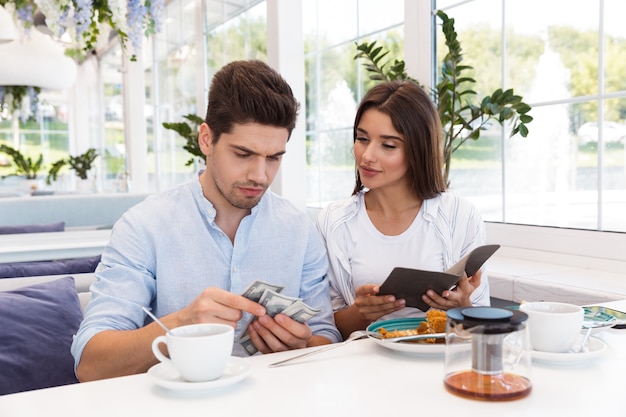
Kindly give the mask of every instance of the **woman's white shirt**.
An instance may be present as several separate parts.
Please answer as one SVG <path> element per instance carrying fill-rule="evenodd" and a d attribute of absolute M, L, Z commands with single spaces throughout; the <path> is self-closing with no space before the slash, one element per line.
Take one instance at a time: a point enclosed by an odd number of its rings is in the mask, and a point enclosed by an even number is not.
<path fill-rule="evenodd" d="M 366 284 L 381 284 L 395 266 L 437 271 L 445 271 L 475 247 L 485 244 L 485 234 L 483 221 L 474 206 L 468 201 L 449 193 L 443 193 L 435 198 L 424 201 L 420 210 L 410 226 L 401 235 L 387 236 L 376 229 L 367 215 L 363 191 L 348 199 L 332 203 L 321 211 L 316 224 L 326 244 L 329 260 L 329 278 L 333 308 L 335 312 L 354 304 L 356 287 Z M 483 270 L 481 285 L 471 294 L 473 305 L 489 305 L 489 291 L 487 275 Z M 396 317 L 423 316 L 424 312 L 414 308 L 406 308 L 380 319 Z"/>

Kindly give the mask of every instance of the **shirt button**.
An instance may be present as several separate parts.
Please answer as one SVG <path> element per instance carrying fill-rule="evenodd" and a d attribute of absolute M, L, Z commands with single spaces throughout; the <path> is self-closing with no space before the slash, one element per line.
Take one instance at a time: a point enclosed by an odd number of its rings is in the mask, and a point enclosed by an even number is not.
<path fill-rule="evenodd" d="M 233 267 L 233 272 L 237 272 L 237 267 Z"/>

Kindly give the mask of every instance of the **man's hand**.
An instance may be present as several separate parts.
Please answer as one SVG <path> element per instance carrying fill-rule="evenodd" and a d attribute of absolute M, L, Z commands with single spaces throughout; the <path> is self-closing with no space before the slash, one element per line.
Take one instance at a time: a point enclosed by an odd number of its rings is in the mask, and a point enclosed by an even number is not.
<path fill-rule="evenodd" d="M 267 315 L 261 315 L 249 325 L 248 329 L 250 338 L 253 343 L 260 352 L 267 353 L 283 351 L 307 347 L 312 337 L 312 332 L 309 326 L 305 323 L 300 323 L 283 314 L 278 313 L 274 318 Z"/>
<path fill-rule="evenodd" d="M 146 371 L 157 362 L 150 347 L 155 337 L 163 334 L 163 329 L 156 323 L 151 323 L 146 326 L 133 330 L 105 330 L 93 336 L 84 349 L 81 360 L 77 369 L 77 375 L 80 381 L 86 381 L 132 374 Z M 161 318 L 165 325 L 171 328 L 197 323 L 222 323 L 230 325 L 235 328 L 244 311 L 257 316 L 266 316 L 266 311 L 263 306 L 240 295 L 233 294 L 221 289 L 210 287 L 205 290 L 186 307 Z"/>
<path fill-rule="evenodd" d="M 240 295 L 234 294 L 219 288 L 212 287 L 208 287 L 190 304 L 186 307 L 166 318 L 176 319 L 178 326 L 186 324 L 201 323 L 220 323 L 229 324 L 235 329 L 238 321 L 243 317 L 243 311 L 256 316 L 262 316 L 266 315 L 266 311 L 263 306 Z"/>

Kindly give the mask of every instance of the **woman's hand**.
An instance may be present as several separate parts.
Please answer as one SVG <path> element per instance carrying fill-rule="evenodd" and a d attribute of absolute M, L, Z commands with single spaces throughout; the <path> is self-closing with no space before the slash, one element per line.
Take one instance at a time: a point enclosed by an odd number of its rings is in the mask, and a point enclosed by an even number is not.
<path fill-rule="evenodd" d="M 392 295 L 378 296 L 379 286 L 371 284 L 367 284 L 357 288 L 355 294 L 356 295 L 355 302 L 347 308 L 337 311 L 334 316 L 336 325 L 345 340 L 353 332 L 357 330 L 363 330 L 372 322 L 387 314 L 400 310 L 405 307 L 406 302 L 403 298 L 398 300 Z"/>
<path fill-rule="evenodd" d="M 482 271 L 478 270 L 473 276 L 468 278 L 465 274 L 463 276 L 458 282 L 456 287 L 452 290 L 443 291 L 441 295 L 438 295 L 434 290 L 428 290 L 421 298 L 431 307 L 436 309 L 445 310 L 458 307 L 467 306 L 472 306 L 470 296 L 475 289 L 480 285 L 481 281 Z"/>
<path fill-rule="evenodd" d="M 371 284 L 367 284 L 361 286 L 356 289 L 356 297 L 354 305 L 355 305 L 359 314 L 363 320 L 370 323 L 385 315 L 399 310 L 405 307 L 406 301 L 403 299 L 396 300 L 395 296 L 391 295 L 387 295 L 381 296 L 377 295 L 379 291 L 379 286 Z"/>

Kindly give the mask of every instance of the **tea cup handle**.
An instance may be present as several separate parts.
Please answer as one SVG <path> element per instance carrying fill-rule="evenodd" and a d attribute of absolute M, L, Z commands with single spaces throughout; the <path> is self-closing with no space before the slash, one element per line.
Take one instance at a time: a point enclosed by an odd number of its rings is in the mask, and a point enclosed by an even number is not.
<path fill-rule="evenodd" d="M 152 349 L 153 353 L 159 361 L 173 365 L 171 359 L 170 359 L 163 354 L 159 348 L 159 344 L 162 343 L 166 345 L 167 345 L 167 340 L 165 336 L 162 335 L 155 338 L 152 343 Z"/>

